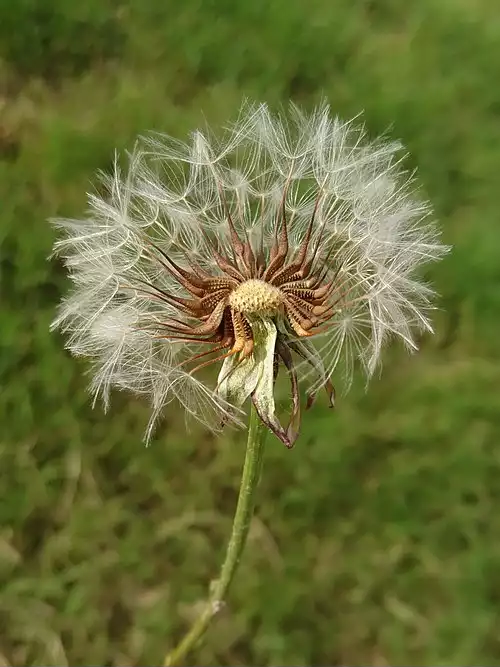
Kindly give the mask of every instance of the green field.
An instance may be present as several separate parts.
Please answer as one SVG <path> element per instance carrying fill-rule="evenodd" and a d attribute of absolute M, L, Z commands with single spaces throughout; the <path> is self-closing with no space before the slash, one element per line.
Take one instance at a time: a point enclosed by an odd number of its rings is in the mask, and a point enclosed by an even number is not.
<path fill-rule="evenodd" d="M 500 11 L 495 0 L 124 0 L 17 0 L 0 0 L 0 421 L 0 665 L 156 665 L 195 616 L 220 563 L 231 524 L 245 444 L 244 432 L 215 437 L 194 424 L 188 434 L 180 411 L 169 410 L 150 447 L 141 443 L 149 407 L 127 394 L 115 394 L 110 413 L 90 406 L 86 361 L 69 358 L 61 335 L 48 333 L 57 303 L 68 286 L 62 264 L 47 260 L 55 237 L 47 217 L 82 215 L 96 170 L 110 168 L 116 151 L 132 145 L 136 135 L 157 129 L 182 138 L 201 123 L 221 124 L 234 117 L 244 97 L 277 105 L 291 99 L 309 107 L 324 96 L 342 118 L 362 113 L 370 135 L 386 132 L 403 141 L 443 230 L 443 240 L 455 248 L 446 259 L 426 272 L 440 294 L 435 336 L 421 340 L 421 353 L 410 357 L 398 346 L 385 352 L 383 374 L 373 380 L 367 393 L 360 377 L 332 414 L 322 399 L 304 419 L 301 438 L 291 452 L 269 437 L 258 509 L 243 562 L 225 608 L 191 665 L 499 665 L 500 653 Z"/>

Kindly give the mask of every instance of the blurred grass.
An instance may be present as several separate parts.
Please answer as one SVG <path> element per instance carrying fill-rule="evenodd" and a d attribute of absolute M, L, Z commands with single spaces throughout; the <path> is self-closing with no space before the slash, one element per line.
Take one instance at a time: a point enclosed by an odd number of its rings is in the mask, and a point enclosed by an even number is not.
<path fill-rule="evenodd" d="M 245 435 L 229 433 L 219 440 L 195 426 L 187 438 L 183 418 L 172 409 L 149 449 L 140 444 L 148 408 L 128 395 L 116 394 L 110 415 L 91 409 L 86 390 L 85 363 L 70 359 L 48 327 L 66 283 L 60 264 L 46 261 L 54 239 L 48 216 L 81 214 L 94 170 L 110 166 L 115 148 L 130 146 L 136 135 L 154 128 L 180 137 L 206 119 L 215 126 L 234 116 L 243 96 L 278 103 L 291 98 L 309 106 L 325 94 L 339 115 L 349 117 L 362 110 L 371 135 L 388 130 L 406 145 L 454 253 L 429 273 L 442 296 L 436 319 L 437 336 L 422 341 L 422 352 L 408 359 L 398 348 L 386 354 L 384 372 L 366 394 L 360 385 L 340 401 L 334 415 L 320 402 L 304 421 L 302 437 L 293 452 L 269 440 L 258 509 L 246 555 L 226 609 L 193 659 L 197 664 L 495 665 L 500 663 L 500 391 L 500 261 L 499 187 L 500 151 L 500 13 L 489 0 L 338 0 L 203 1 L 103 0 L 78 6 L 63 0 L 0 2 L 0 249 L 1 285 L 0 352 L 0 663 L 8 665 L 106 665 L 157 664 L 194 615 L 219 564 L 232 519 Z"/>

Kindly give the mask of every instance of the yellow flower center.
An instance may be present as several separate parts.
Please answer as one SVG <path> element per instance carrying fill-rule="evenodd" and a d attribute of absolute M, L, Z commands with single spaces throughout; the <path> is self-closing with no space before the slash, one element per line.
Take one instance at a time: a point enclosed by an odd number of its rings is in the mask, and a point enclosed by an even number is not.
<path fill-rule="evenodd" d="M 249 315 L 274 316 L 279 313 L 283 305 L 283 295 L 280 289 L 262 280 L 256 279 L 251 279 L 244 282 L 235 289 L 229 296 L 229 303 L 232 308 L 244 314 Z"/>

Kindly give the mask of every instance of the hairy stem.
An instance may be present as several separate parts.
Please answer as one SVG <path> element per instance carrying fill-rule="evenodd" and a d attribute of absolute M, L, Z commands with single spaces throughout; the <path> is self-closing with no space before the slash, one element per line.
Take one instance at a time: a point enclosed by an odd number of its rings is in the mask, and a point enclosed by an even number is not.
<path fill-rule="evenodd" d="M 175 648 L 168 653 L 164 661 L 164 667 L 179 665 L 205 634 L 212 620 L 221 608 L 238 566 L 246 541 L 254 509 L 256 492 L 262 466 L 264 442 L 267 429 L 258 416 L 256 411 L 252 404 L 250 418 L 246 452 L 236 510 L 224 561 L 222 565 L 218 579 L 212 582 L 209 597 L 204 610 L 196 620 L 190 629 Z"/>

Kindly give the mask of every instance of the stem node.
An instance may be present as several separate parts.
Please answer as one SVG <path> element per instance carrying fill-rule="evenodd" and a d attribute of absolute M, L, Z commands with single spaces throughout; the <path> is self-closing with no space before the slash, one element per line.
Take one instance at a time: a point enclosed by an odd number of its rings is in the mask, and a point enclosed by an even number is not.
<path fill-rule="evenodd" d="M 204 610 L 175 648 L 164 659 L 163 667 L 170 667 L 181 664 L 181 662 L 203 637 L 213 619 L 225 605 L 224 600 L 239 564 L 246 542 L 254 509 L 256 492 L 262 466 L 264 442 L 267 429 L 260 419 L 252 404 L 250 416 L 247 446 L 236 510 L 224 561 L 218 578 L 212 581 L 209 588 L 209 598 Z"/>

